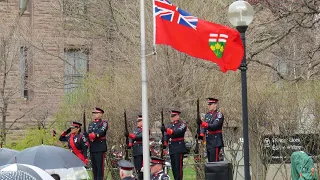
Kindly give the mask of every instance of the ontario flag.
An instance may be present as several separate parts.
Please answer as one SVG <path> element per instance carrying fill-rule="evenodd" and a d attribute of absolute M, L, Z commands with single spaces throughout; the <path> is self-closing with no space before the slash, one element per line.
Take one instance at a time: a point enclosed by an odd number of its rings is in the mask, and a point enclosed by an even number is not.
<path fill-rule="evenodd" d="M 161 44 L 168 45 L 177 50 L 185 53 L 191 56 L 202 59 L 211 61 L 219 65 L 222 72 L 225 72 L 229 70 L 237 70 L 240 64 L 244 54 L 244 48 L 238 31 L 229 27 L 214 23 L 202 20 L 173 5 L 169 0 L 154 0 L 154 14 L 155 22 L 154 37 L 155 44 Z"/>

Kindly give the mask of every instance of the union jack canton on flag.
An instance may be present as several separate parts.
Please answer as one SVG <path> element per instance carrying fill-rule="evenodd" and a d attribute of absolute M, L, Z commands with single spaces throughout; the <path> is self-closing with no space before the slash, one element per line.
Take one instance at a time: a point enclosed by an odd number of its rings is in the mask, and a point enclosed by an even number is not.
<path fill-rule="evenodd" d="M 160 16 L 161 18 L 171 22 L 177 22 L 178 24 L 186 26 L 194 29 L 195 30 L 196 30 L 198 21 L 198 18 L 193 16 L 185 11 L 173 5 L 170 1 L 166 0 L 155 0 L 155 16 Z"/>

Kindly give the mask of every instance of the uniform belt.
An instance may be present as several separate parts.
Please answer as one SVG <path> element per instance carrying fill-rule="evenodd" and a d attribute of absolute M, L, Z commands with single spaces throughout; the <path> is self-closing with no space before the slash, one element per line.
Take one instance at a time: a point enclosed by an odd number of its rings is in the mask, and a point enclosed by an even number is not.
<path fill-rule="evenodd" d="M 215 134 L 222 133 L 222 130 L 217 130 L 215 131 L 208 131 L 207 135 L 208 134 Z"/>
<path fill-rule="evenodd" d="M 106 137 L 105 136 L 101 137 L 95 138 L 96 141 L 102 140 L 106 140 Z"/>
<path fill-rule="evenodd" d="M 168 140 L 172 142 L 177 141 L 183 141 L 185 139 L 183 138 L 171 138 Z"/>
<path fill-rule="evenodd" d="M 135 141 L 134 144 L 142 144 L 142 141 Z"/>

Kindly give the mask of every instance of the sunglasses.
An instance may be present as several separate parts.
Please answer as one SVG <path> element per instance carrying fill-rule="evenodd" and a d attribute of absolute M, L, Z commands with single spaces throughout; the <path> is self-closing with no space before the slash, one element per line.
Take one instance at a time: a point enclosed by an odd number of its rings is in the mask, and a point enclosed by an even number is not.
<path fill-rule="evenodd" d="M 101 112 L 92 112 L 93 114 L 97 114 Z"/>
<path fill-rule="evenodd" d="M 172 114 L 171 117 L 173 117 L 177 116 L 177 114 Z"/>

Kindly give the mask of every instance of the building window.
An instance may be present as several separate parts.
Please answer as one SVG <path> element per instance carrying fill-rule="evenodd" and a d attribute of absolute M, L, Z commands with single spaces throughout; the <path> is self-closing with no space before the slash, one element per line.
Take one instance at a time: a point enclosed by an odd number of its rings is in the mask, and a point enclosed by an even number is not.
<path fill-rule="evenodd" d="M 20 67 L 21 85 L 21 97 L 25 99 L 26 100 L 28 100 L 29 96 L 28 87 L 28 54 L 28 48 L 24 46 L 23 46 L 21 47 L 20 48 Z"/>
<path fill-rule="evenodd" d="M 80 82 L 88 70 L 88 52 L 87 50 L 77 49 L 65 49 L 65 61 L 64 76 L 65 82 L 64 89 L 66 93 L 70 93 L 71 92 L 77 88 Z"/>

